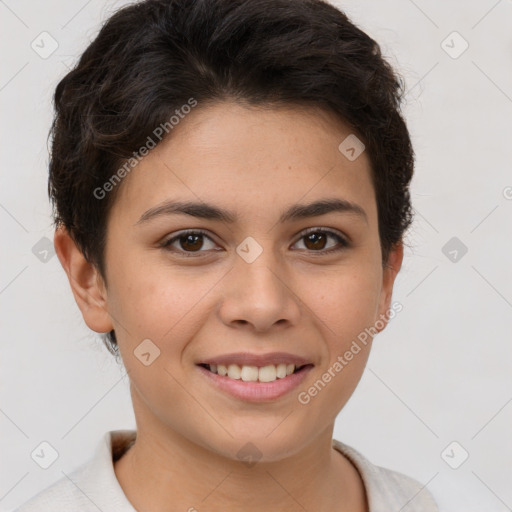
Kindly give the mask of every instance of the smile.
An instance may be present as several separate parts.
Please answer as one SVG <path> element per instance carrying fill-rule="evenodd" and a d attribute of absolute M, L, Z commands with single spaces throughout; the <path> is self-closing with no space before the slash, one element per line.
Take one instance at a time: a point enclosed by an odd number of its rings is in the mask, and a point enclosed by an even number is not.
<path fill-rule="evenodd" d="M 209 365 L 207 364 L 201 365 L 213 373 L 236 380 L 241 380 L 245 382 L 273 382 L 278 379 L 282 379 L 300 370 L 307 365 L 297 366 L 293 364 L 281 363 L 277 365 L 273 364 L 260 367 L 249 365 L 243 365 L 231 364 L 227 366 L 219 364 L 217 365 L 213 364 Z"/>
<path fill-rule="evenodd" d="M 196 366 L 201 373 L 215 389 L 243 401 L 256 402 L 273 401 L 288 394 L 300 384 L 315 365 L 307 364 L 301 366 L 281 363 L 276 365 L 268 365 L 260 367 L 255 366 L 231 364 L 227 366 L 219 364 L 218 365 L 200 364 Z"/>

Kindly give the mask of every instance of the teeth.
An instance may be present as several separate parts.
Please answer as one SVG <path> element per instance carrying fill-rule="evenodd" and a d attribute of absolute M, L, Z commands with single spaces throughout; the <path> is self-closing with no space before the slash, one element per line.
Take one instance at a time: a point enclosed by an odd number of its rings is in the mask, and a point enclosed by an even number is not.
<path fill-rule="evenodd" d="M 230 378 L 238 380 L 241 378 L 241 369 L 238 365 L 232 364 L 228 366 L 228 372 L 227 374 Z"/>
<path fill-rule="evenodd" d="M 262 382 L 271 382 L 276 380 L 277 378 L 277 370 L 275 365 L 270 365 L 262 367 L 259 370 L 259 381 Z"/>
<path fill-rule="evenodd" d="M 277 378 L 283 378 L 287 376 L 287 365 L 285 364 L 278 364 L 276 368 L 276 374 Z"/>
<path fill-rule="evenodd" d="M 259 376 L 258 367 L 254 366 L 242 366 L 240 374 L 241 376 L 241 380 L 246 381 L 252 381 L 254 382 L 258 380 L 258 374 Z M 229 377 L 229 372 L 228 375 Z"/>
<path fill-rule="evenodd" d="M 292 374 L 296 368 L 294 364 L 286 364 L 282 363 L 277 365 L 269 365 L 261 367 L 246 365 L 240 366 L 235 364 L 231 364 L 226 367 L 225 365 L 209 365 L 209 370 L 221 376 L 226 376 L 233 379 L 249 382 L 272 382 Z"/>

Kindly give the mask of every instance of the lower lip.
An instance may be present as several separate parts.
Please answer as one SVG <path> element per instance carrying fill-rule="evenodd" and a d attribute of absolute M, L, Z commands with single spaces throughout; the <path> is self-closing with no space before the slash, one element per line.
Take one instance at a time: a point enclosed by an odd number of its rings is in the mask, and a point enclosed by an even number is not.
<path fill-rule="evenodd" d="M 221 376 L 208 370 L 201 366 L 197 366 L 201 373 L 207 377 L 214 386 L 223 391 L 241 400 L 253 402 L 260 402 L 276 400 L 290 392 L 302 382 L 314 365 L 308 365 L 296 373 L 291 374 L 286 377 L 278 379 L 272 382 L 263 383 L 259 382 L 249 382 L 232 379 L 226 376 Z"/>

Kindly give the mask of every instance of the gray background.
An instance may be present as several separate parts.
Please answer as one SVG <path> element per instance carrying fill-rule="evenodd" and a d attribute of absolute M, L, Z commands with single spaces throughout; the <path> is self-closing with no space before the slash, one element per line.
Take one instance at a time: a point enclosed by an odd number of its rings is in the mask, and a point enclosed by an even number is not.
<path fill-rule="evenodd" d="M 418 160 L 411 191 L 416 218 L 407 238 L 409 245 L 393 297 L 404 308 L 375 340 L 368 366 L 356 391 L 337 419 L 334 437 L 357 448 L 374 463 L 406 473 L 429 487 L 443 511 L 512 511 L 512 371 L 512 275 L 511 266 L 512 172 L 511 116 L 512 112 L 512 1 L 353 0 L 336 2 L 359 26 L 379 42 L 385 55 L 404 77 L 409 91 L 404 108 Z M 51 0 L 40 2 L 0 0 L 1 51 L 0 100 L 3 150 L 0 195 L 2 245 L 0 283 L 1 358 L 0 459 L 0 510 L 8 511 L 88 460 L 106 430 L 135 427 L 126 375 L 82 320 L 64 273 L 46 238 L 52 241 L 51 215 L 46 193 L 48 152 L 46 139 L 51 119 L 51 96 L 57 82 L 98 31 L 101 22 L 123 2 Z M 59 452 L 59 458 L 45 471 L 32 460 L 31 453 L 45 440 Z M 52 40 L 41 32 L 48 32 L 59 46 L 50 56 Z"/>

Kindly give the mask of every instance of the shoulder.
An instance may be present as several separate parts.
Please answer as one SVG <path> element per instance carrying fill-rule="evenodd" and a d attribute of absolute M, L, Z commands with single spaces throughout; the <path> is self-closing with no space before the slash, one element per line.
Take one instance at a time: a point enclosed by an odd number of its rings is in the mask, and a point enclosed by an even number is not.
<path fill-rule="evenodd" d="M 365 486 L 370 512 L 388 512 L 392 511 L 411 512 L 439 512 L 433 497 L 425 485 L 408 476 L 396 471 L 386 468 L 374 465 L 359 452 L 353 448 L 333 439 L 333 446 L 350 460 L 359 472 Z"/>
<path fill-rule="evenodd" d="M 74 472 L 69 478 L 64 477 L 37 494 L 14 511 L 15 512 L 64 512 L 67 508 L 81 511 L 98 510 L 78 489 L 72 482 L 73 476 L 75 476 Z"/>
<path fill-rule="evenodd" d="M 98 510 L 108 510 L 114 512 L 134 512 L 135 510 L 128 501 L 121 488 L 115 476 L 113 462 L 118 455 L 119 446 L 129 446 L 135 431 L 108 431 L 101 439 L 92 458 L 72 472 L 40 492 L 17 508 L 13 512 L 69 512 L 70 510 L 84 512 L 98 512 Z"/>

